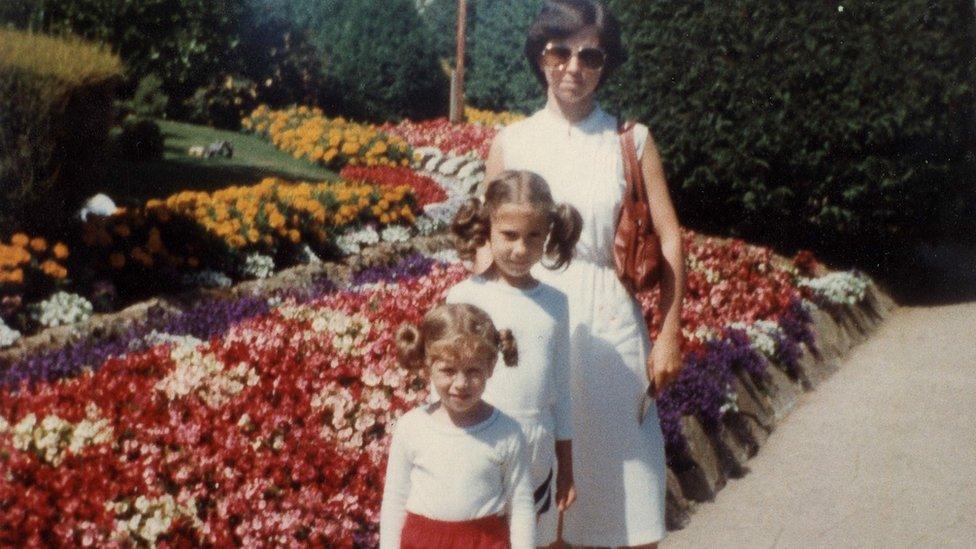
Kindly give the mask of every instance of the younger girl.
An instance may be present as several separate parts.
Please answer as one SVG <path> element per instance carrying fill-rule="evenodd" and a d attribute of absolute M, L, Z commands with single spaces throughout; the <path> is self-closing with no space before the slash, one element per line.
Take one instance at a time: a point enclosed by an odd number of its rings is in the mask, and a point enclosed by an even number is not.
<path fill-rule="evenodd" d="M 510 331 L 498 332 L 485 312 L 471 305 L 442 305 L 427 313 L 419 327 L 405 324 L 397 333 L 400 363 L 409 368 L 428 367 L 432 386 L 441 400 L 409 411 L 397 421 L 390 449 L 380 517 L 380 549 L 419 548 L 527 549 L 533 546 L 535 519 L 529 475 L 529 458 L 526 443 L 518 423 L 481 399 L 487 381 L 491 376 L 500 351 L 508 365 L 516 364 L 515 342 Z"/>
<path fill-rule="evenodd" d="M 487 243 L 492 262 L 488 270 L 456 285 L 448 292 L 447 303 L 469 303 L 485 310 L 497 327 L 511 329 L 520 344 L 520 368 L 500 369 L 488 384 L 484 398 L 520 423 L 528 441 L 532 458 L 531 476 L 537 515 L 536 546 L 548 546 L 557 540 L 558 512 L 566 509 L 575 499 L 572 462 L 572 421 L 571 414 L 568 301 L 565 294 L 535 279 L 530 270 L 545 257 L 544 265 L 555 270 L 569 263 L 582 226 L 580 215 L 573 207 L 564 204 L 556 205 L 544 180 L 533 172 L 508 170 L 487 183 L 483 202 L 472 198 L 459 210 L 452 225 L 461 258 L 471 261 L 477 250 Z"/>

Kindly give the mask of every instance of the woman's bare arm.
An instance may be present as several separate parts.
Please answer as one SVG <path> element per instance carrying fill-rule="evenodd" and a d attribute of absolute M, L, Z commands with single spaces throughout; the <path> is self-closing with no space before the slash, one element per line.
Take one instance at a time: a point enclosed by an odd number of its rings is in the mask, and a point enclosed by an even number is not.
<path fill-rule="evenodd" d="M 653 138 L 649 133 L 642 155 L 641 164 L 649 200 L 653 224 L 661 242 L 663 260 L 660 287 L 661 294 L 660 305 L 663 321 L 648 364 L 648 377 L 653 381 L 658 394 L 669 384 L 677 378 L 681 368 L 680 344 L 681 330 L 681 310 L 685 286 L 684 257 L 680 225 L 669 193 L 662 163 Z"/>

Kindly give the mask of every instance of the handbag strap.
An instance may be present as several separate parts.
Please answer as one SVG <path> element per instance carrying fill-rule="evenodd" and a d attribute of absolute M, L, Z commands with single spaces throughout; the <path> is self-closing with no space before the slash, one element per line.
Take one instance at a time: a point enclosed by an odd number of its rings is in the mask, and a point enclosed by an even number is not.
<path fill-rule="evenodd" d="M 624 174 L 627 185 L 626 195 L 635 203 L 640 202 L 648 203 L 644 178 L 636 152 L 636 146 L 633 135 L 636 124 L 635 120 L 629 120 L 618 125 L 618 132 L 620 137 L 623 161 Z"/>

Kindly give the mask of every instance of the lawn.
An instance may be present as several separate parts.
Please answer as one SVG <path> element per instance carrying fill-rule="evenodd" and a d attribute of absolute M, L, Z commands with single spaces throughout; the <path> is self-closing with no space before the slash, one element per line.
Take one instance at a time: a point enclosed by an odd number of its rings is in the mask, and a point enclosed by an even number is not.
<path fill-rule="evenodd" d="M 265 177 L 274 176 L 292 180 L 312 181 L 335 180 L 338 176 L 332 171 L 292 157 L 256 136 L 189 124 L 157 119 L 165 138 L 164 158 L 158 161 L 144 162 L 132 162 L 113 158 L 107 165 L 104 183 L 101 190 L 121 204 L 143 203 L 147 198 L 163 198 L 177 192 L 188 190 L 211 191 L 229 186 L 256 183 Z M 192 146 L 205 146 L 220 139 L 231 142 L 234 148 L 233 158 L 216 157 L 208 159 L 188 156 L 187 150 Z"/>

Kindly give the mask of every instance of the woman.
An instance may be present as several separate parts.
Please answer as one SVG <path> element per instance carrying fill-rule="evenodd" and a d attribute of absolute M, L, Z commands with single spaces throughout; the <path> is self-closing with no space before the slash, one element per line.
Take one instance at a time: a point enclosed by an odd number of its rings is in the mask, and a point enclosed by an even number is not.
<path fill-rule="evenodd" d="M 666 471 L 663 442 L 654 402 L 640 420 L 638 410 L 649 385 L 658 395 L 680 372 L 680 312 L 684 286 L 683 255 L 678 222 L 669 196 L 659 155 L 646 127 L 638 124 L 633 133 L 644 174 L 655 228 L 661 239 L 664 260 L 661 286 L 663 325 L 652 348 L 638 303 L 621 284 L 613 268 L 612 242 L 625 184 L 617 121 L 598 106 L 593 94 L 624 58 L 618 22 L 603 5 L 592 0 L 555 0 L 546 3 L 527 34 L 525 55 L 548 96 L 543 110 L 502 130 L 492 144 L 486 166 L 486 181 L 506 169 L 533 170 L 549 182 L 555 199 L 575 206 L 584 218 L 583 232 L 570 268 L 555 273 L 540 269 L 537 276 L 569 295 L 571 332 L 574 447 L 573 455 L 577 500 L 564 517 L 563 539 L 573 545 L 652 547 L 665 535 L 664 519 Z"/>

